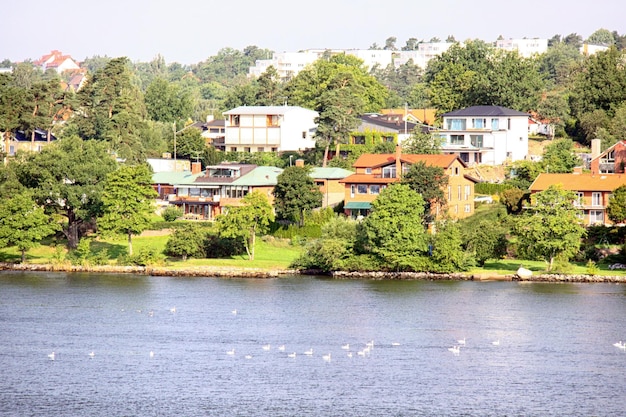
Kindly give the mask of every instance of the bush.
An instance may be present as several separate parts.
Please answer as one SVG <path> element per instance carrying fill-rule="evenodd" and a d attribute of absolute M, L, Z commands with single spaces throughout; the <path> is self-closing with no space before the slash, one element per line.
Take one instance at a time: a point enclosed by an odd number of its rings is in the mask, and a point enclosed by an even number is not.
<path fill-rule="evenodd" d="M 143 248 L 136 253 L 132 255 L 127 254 L 123 255 L 118 258 L 118 264 L 123 265 L 149 266 L 156 265 L 160 265 L 164 263 L 163 255 L 159 253 L 156 249 L 150 248 Z"/>
<path fill-rule="evenodd" d="M 224 238 L 217 235 L 207 234 L 204 239 L 203 246 L 204 253 L 207 258 L 224 258 L 237 255 L 241 255 L 246 253 L 245 247 L 241 239 L 228 238 Z"/>
<path fill-rule="evenodd" d="M 171 205 L 167 207 L 162 211 L 161 215 L 166 222 L 172 222 L 176 220 L 178 218 L 183 216 L 183 212 L 181 208 L 178 207 L 173 205 Z"/>

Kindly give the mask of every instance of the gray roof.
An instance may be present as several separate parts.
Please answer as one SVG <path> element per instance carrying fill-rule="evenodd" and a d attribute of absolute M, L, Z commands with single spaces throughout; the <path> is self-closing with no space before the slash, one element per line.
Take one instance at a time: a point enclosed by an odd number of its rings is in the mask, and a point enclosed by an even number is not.
<path fill-rule="evenodd" d="M 309 175 L 311 178 L 318 179 L 342 179 L 354 173 L 352 171 L 341 168 L 335 167 L 329 167 L 325 168 L 321 167 L 313 167 Z"/>
<path fill-rule="evenodd" d="M 285 105 L 281 106 L 241 106 L 227 111 L 222 114 L 227 115 L 283 115 L 291 111 L 297 110 L 318 113 L 312 110 L 297 106 L 288 106 Z"/>
<path fill-rule="evenodd" d="M 159 172 L 153 173 L 152 178 L 153 184 L 169 184 L 171 185 L 185 183 L 192 183 L 196 180 L 194 179 L 201 174 L 193 174 L 189 171 L 175 172 L 169 171 L 164 172 Z"/>
<path fill-rule="evenodd" d="M 515 110 L 500 106 L 492 106 L 484 105 L 482 106 L 474 106 L 446 113 L 441 116 L 446 117 L 452 117 L 456 116 L 463 117 L 481 117 L 485 116 L 489 117 L 500 116 L 524 116 L 528 117 L 531 116 L 527 113 Z"/>

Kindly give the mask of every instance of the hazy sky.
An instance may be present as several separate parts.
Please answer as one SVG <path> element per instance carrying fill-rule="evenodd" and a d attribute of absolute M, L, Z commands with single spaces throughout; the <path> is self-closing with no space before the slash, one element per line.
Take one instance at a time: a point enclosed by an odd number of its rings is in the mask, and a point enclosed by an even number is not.
<path fill-rule="evenodd" d="M 159 53 L 170 63 L 194 64 L 206 59 L 225 47 L 240 49 L 252 44 L 278 52 L 317 48 L 345 49 L 349 48 L 366 49 L 374 43 L 383 46 L 388 37 L 396 37 L 398 49 L 411 37 L 426 40 L 436 37 L 443 39 L 452 34 L 457 40 L 476 39 L 495 41 L 499 35 L 509 38 L 535 37 L 549 38 L 556 34 L 566 35 L 574 32 L 585 38 L 599 28 L 626 33 L 626 0 L 597 0 L 590 2 L 559 0 L 528 2 L 505 0 L 394 0 L 317 0 L 309 1 L 287 0 L 262 1 L 254 0 L 107 0 L 11 0 L 0 7 L 2 34 L 0 41 L 0 60 L 7 58 L 13 61 L 34 60 L 56 48 L 79 61 L 96 55 L 113 57 L 126 56 L 133 61 L 150 61 Z"/>

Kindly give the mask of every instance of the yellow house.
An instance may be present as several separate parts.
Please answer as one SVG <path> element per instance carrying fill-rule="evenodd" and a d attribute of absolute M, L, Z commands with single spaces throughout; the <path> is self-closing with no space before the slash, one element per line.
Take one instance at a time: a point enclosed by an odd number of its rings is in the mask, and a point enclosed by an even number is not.
<path fill-rule="evenodd" d="M 466 174 L 467 165 L 456 155 L 448 154 L 429 155 L 401 154 L 401 147 L 397 146 L 395 154 L 362 154 L 353 165 L 356 173 L 340 181 L 344 186 L 344 209 L 346 214 L 352 216 L 367 215 L 371 207 L 371 203 L 385 187 L 390 184 L 401 180 L 401 173 L 407 172 L 410 166 L 419 162 L 423 162 L 427 165 L 441 167 L 448 177 L 448 185 L 444 192 L 446 200 L 446 208 L 436 207 L 437 218 L 447 214 L 454 219 L 466 218 L 474 213 L 474 186 L 477 180 Z M 440 210 L 448 209 L 445 213 Z"/>

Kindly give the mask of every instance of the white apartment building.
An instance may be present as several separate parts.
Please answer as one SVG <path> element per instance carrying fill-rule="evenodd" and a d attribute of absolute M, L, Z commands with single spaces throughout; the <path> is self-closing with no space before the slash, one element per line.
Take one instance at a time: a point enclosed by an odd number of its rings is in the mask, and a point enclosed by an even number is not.
<path fill-rule="evenodd" d="M 528 153 L 528 124 L 529 114 L 499 106 L 473 106 L 443 114 L 443 128 L 433 133 L 443 139 L 442 152 L 456 154 L 467 164 L 500 165 L 507 161 L 515 161 L 525 159 Z"/>
<path fill-rule="evenodd" d="M 532 38 L 533 39 L 524 38 L 520 39 L 496 40 L 496 48 L 508 51 L 517 51 L 521 57 L 528 58 L 534 55 L 545 53 L 548 48 L 548 39 Z"/>
<path fill-rule="evenodd" d="M 288 106 L 241 106 L 223 113 L 226 118 L 225 127 L 224 150 L 236 152 L 273 152 L 298 151 L 313 148 L 315 144 L 314 136 L 317 128 L 315 120 L 318 116 L 318 112 L 296 106 Z"/>
<path fill-rule="evenodd" d="M 406 51 L 395 51 L 394 64 L 396 68 L 407 63 L 412 60 L 414 64 L 424 69 L 425 69 L 429 61 L 435 57 L 440 55 L 448 50 L 455 43 L 449 42 L 430 42 L 426 43 L 418 43 L 418 50 Z"/>

